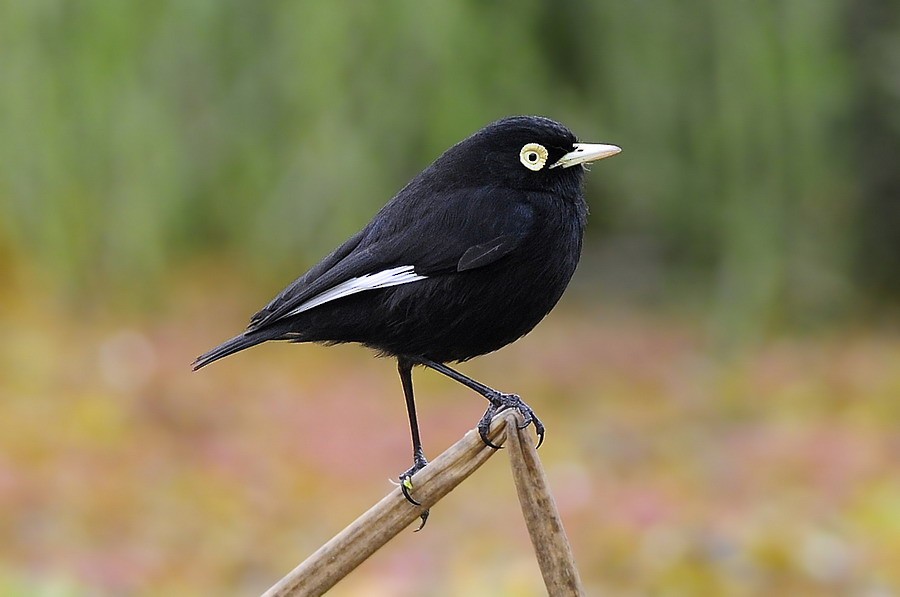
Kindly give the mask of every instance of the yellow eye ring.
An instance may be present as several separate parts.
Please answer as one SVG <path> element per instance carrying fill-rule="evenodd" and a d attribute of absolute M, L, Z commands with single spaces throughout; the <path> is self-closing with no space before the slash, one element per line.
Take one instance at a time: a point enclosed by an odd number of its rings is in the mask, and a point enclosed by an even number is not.
<path fill-rule="evenodd" d="M 528 143 L 522 147 L 519 155 L 520 161 L 526 168 L 535 171 L 541 170 L 545 165 L 548 158 L 548 151 L 544 146 L 537 143 Z"/>

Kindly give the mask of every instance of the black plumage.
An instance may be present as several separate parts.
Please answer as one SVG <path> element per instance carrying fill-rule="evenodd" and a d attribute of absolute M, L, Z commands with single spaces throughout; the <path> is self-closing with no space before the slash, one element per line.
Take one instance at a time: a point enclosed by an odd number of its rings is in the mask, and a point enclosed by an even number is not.
<path fill-rule="evenodd" d="M 519 408 L 543 436 L 543 425 L 517 396 L 499 393 L 445 366 L 497 350 L 529 332 L 557 303 L 575 270 L 580 255 L 587 210 L 583 195 L 583 163 L 618 153 L 616 146 L 578 144 L 574 135 L 561 124 L 542 117 L 511 117 L 493 123 L 452 147 L 414 178 L 360 231 L 289 286 L 251 318 L 247 331 L 201 356 L 193 363 L 196 369 L 238 351 L 268 340 L 332 343 L 356 342 L 397 358 L 409 412 L 414 448 L 414 466 L 401 476 L 407 498 L 410 476 L 426 464 L 419 439 L 412 394 L 411 367 L 418 364 L 440 371 L 484 395 L 492 403 L 479 426 L 485 441 L 489 417 L 502 408 Z"/>

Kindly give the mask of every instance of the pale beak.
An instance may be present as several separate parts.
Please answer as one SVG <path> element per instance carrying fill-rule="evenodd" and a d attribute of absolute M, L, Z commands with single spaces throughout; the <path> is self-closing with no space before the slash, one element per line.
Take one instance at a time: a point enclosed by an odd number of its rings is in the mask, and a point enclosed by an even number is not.
<path fill-rule="evenodd" d="M 574 150 L 564 155 L 556 162 L 549 167 L 552 168 L 561 167 L 566 168 L 577 165 L 595 161 L 612 156 L 621 152 L 621 148 L 614 145 L 600 144 L 574 143 Z"/>

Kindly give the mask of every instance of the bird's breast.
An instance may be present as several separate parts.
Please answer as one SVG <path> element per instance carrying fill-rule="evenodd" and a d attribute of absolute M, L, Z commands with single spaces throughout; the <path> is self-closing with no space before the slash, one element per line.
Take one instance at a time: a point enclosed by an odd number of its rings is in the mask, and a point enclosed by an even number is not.
<path fill-rule="evenodd" d="M 421 355 L 439 362 L 461 361 L 499 349 L 531 331 L 559 301 L 575 270 L 581 251 L 583 227 L 579 218 L 552 213 L 544 216 L 520 246 L 509 255 L 487 266 L 469 271 L 448 273 L 396 288 L 387 299 L 393 319 L 386 328 L 394 331 L 369 344 L 393 354 Z"/>

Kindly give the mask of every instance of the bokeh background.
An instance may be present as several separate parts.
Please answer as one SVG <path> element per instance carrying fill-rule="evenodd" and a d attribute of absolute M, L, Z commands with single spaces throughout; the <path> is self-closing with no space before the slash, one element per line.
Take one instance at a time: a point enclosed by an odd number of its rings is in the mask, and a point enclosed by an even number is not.
<path fill-rule="evenodd" d="M 621 144 L 624 153 L 594 166 L 586 186 L 592 213 L 583 261 L 566 298 L 535 332 L 512 347 L 461 367 L 492 386 L 524 395 L 550 428 L 542 455 L 588 589 L 618 595 L 900 595 L 900 3 L 870 0 L 721 1 L 321 2 L 2 0 L 0 8 L 0 593 L 6 595 L 239 595 L 260 593 L 390 489 L 388 480 L 410 465 L 406 418 L 394 366 L 358 347 L 263 346 L 192 375 L 191 358 L 244 327 L 248 314 L 363 224 L 396 190 L 448 146 L 502 115 L 536 112 L 563 121 L 584 140 Z M 334 595 L 541 595 L 542 587 L 502 453 L 435 508 L 423 533 L 405 532 L 334 589 Z M 480 398 L 428 371 L 415 374 L 426 450 L 433 457 L 473 426 L 485 407 Z"/>

